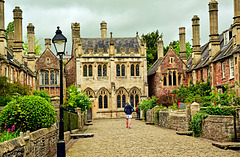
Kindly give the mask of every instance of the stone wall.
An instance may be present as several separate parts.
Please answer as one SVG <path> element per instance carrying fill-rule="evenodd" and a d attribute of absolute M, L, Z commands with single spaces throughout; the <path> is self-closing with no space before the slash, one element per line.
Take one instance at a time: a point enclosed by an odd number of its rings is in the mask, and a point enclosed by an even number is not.
<path fill-rule="evenodd" d="M 205 138 L 217 141 L 225 142 L 229 141 L 233 141 L 232 140 L 234 136 L 234 120 L 233 116 L 225 116 L 213 115 L 209 115 L 205 120 L 203 125 L 202 126 L 202 137 Z M 240 137 L 240 125 L 238 119 L 237 122 L 237 136 Z"/>
<path fill-rule="evenodd" d="M 155 108 L 148 110 L 146 114 L 146 121 L 150 123 L 152 123 L 154 120 Z"/>
<path fill-rule="evenodd" d="M 31 133 L 29 132 L 28 132 L 24 134 L 20 133 L 20 137 L 7 141 L 0 143 L 0 157 L 15 156 L 23 157 L 28 156 L 42 157 L 45 156 L 52 156 L 56 153 L 57 149 L 57 139 L 58 135 L 56 126 L 53 126 L 49 128 L 44 128 Z"/>

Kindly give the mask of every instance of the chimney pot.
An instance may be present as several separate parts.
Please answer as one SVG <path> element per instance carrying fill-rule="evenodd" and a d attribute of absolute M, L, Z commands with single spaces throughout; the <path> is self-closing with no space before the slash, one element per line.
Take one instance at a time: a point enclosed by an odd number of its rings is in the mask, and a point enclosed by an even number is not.
<path fill-rule="evenodd" d="M 47 49 L 51 50 L 51 39 L 50 38 L 46 38 L 45 41 L 45 51 Z"/>
<path fill-rule="evenodd" d="M 107 38 L 107 23 L 104 21 L 103 20 L 100 24 L 101 28 L 100 27 L 101 33 L 101 38 Z"/>

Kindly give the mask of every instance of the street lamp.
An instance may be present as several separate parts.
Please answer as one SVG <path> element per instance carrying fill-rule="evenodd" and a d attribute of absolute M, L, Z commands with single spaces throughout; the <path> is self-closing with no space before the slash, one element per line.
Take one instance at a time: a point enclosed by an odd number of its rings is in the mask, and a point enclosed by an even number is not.
<path fill-rule="evenodd" d="M 59 54 L 60 61 L 59 59 L 60 67 L 60 116 L 59 133 L 59 140 L 57 144 L 57 157 L 64 157 L 66 156 L 65 149 L 64 133 L 63 116 L 63 106 L 62 108 L 63 102 L 63 61 L 62 61 L 65 50 L 67 39 L 62 33 L 62 32 L 59 28 L 61 27 L 57 27 L 56 35 L 53 37 L 52 41 L 56 50 L 57 54 L 58 56 Z"/>

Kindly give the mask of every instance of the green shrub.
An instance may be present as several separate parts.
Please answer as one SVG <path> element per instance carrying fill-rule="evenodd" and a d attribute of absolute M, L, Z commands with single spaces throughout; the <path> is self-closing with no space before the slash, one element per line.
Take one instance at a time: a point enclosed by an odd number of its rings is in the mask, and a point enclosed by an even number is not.
<path fill-rule="evenodd" d="M 144 99 L 140 105 L 137 107 L 142 110 L 143 110 L 143 117 L 145 121 L 146 119 L 146 114 L 147 110 L 151 109 L 157 105 L 157 101 L 158 99 L 157 98 L 153 96 L 152 99 L 146 99 L 148 100 Z"/>
<path fill-rule="evenodd" d="M 172 109 L 172 111 L 177 110 L 179 110 L 180 109 L 176 103 L 173 103 L 173 105 L 168 107 L 170 109 Z"/>
<path fill-rule="evenodd" d="M 193 117 L 192 121 L 191 122 L 191 127 L 195 137 L 200 137 L 201 135 L 202 129 L 202 125 L 204 121 L 204 120 L 208 115 L 208 114 L 200 112 L 198 113 L 196 113 Z"/>
<path fill-rule="evenodd" d="M 50 96 L 46 90 L 40 90 L 42 91 L 34 90 L 33 93 L 33 95 L 43 97 L 41 98 L 45 98 L 48 102 L 51 102 L 51 100 Z"/>
<path fill-rule="evenodd" d="M 11 97 L 10 96 L 4 97 L 6 96 L 0 96 L 0 106 L 6 106 L 8 102 L 12 101 L 11 100 Z"/>
<path fill-rule="evenodd" d="M 210 115 L 223 115 L 227 116 L 231 115 L 235 115 L 236 111 L 235 109 L 240 107 L 228 106 L 221 107 L 217 106 L 210 105 L 212 106 L 208 106 L 207 108 L 201 108 L 201 112 L 204 112 Z"/>
<path fill-rule="evenodd" d="M 17 99 L 13 99 L 12 101 L 8 103 L 8 105 L 4 107 L 0 114 L 0 126 L 2 129 L 6 123 L 8 127 L 13 125 L 15 124 L 17 129 L 20 129 L 20 131 L 26 131 L 28 130 L 33 131 L 37 130 L 41 128 L 49 127 L 56 122 L 56 116 L 54 108 L 48 101 L 43 98 L 39 96 L 35 96 L 31 95 L 31 96 L 18 97 Z"/>

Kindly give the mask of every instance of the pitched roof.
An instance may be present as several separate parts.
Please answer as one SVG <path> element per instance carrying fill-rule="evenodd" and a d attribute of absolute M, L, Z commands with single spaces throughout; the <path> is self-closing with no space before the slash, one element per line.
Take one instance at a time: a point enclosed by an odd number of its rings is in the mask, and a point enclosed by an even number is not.
<path fill-rule="evenodd" d="M 86 53 L 87 51 L 88 53 L 88 48 L 90 48 L 90 47 L 94 49 L 94 52 L 98 52 L 98 48 L 103 48 L 105 53 L 106 52 L 107 52 L 108 47 L 109 49 L 110 38 L 81 38 L 82 44 L 82 46 Z M 138 51 L 140 47 L 138 42 L 137 37 L 131 37 L 129 38 L 113 38 L 114 42 L 114 45 L 117 50 L 117 52 L 120 52 L 120 48 L 126 48 L 126 52 L 129 52 L 129 48 L 135 48 L 136 53 Z"/>
<path fill-rule="evenodd" d="M 148 76 L 151 75 L 155 74 L 157 69 L 157 68 L 161 62 L 163 58 L 161 58 L 157 60 L 149 70 L 147 74 Z"/>

